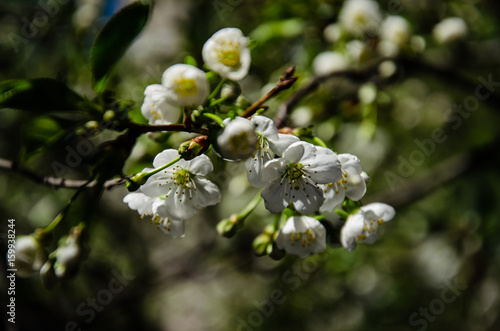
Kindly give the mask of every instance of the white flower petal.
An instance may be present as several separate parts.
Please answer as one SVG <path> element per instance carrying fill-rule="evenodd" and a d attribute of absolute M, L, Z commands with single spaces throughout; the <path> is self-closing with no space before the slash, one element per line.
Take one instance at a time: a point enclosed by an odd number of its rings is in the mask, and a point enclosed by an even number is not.
<path fill-rule="evenodd" d="M 305 158 L 300 162 L 304 164 L 304 169 L 313 181 L 317 182 L 315 183 L 326 184 L 336 182 L 342 178 L 341 164 L 339 160 L 335 154 L 331 150 L 321 147 L 316 148 L 320 152 L 313 158 Z M 330 151 L 331 153 L 326 152 Z"/>
<path fill-rule="evenodd" d="M 146 182 L 145 184 L 141 186 L 141 191 L 146 195 L 150 197 L 158 197 L 168 193 L 170 189 L 174 190 L 174 181 L 169 178 L 168 174 L 160 173 L 152 175 Z"/>
<path fill-rule="evenodd" d="M 350 215 L 347 219 L 345 224 L 341 230 L 340 239 L 342 246 L 348 251 L 353 251 L 356 247 L 356 240 L 357 236 L 363 232 L 364 222 L 364 215 L 361 213 L 355 213 L 357 214 Z"/>
<path fill-rule="evenodd" d="M 276 242 L 278 248 L 286 250 L 290 254 L 296 255 L 302 258 L 304 258 L 311 254 L 318 254 L 322 252 L 326 249 L 326 231 L 323 225 L 314 218 L 305 216 L 295 216 L 288 219 L 283 228 L 278 235 Z"/>
<path fill-rule="evenodd" d="M 213 183 L 207 179 L 198 177 L 195 177 L 193 180 L 196 186 L 196 190 L 193 197 L 194 203 L 195 208 L 201 208 L 217 204 L 221 201 L 221 193 L 218 187 Z"/>
<path fill-rule="evenodd" d="M 247 173 L 247 177 L 250 184 L 255 187 L 260 188 L 265 186 L 270 182 L 262 180 L 262 170 L 265 163 L 269 161 L 269 157 L 265 154 L 262 157 L 260 153 L 257 153 L 255 157 L 257 160 L 253 158 L 248 158 L 245 162 L 245 166 Z"/>
<path fill-rule="evenodd" d="M 159 153 L 155 158 L 153 162 L 153 167 L 157 168 L 161 167 L 168 163 L 172 161 L 179 156 L 178 151 L 174 149 L 168 149 Z"/>
<path fill-rule="evenodd" d="M 193 66 L 185 64 L 175 64 L 164 71 L 162 78 L 162 85 L 166 88 L 168 101 L 177 106 L 197 106 L 203 104 L 208 96 L 210 91 L 209 83 L 204 72 L 201 70 Z"/>
<path fill-rule="evenodd" d="M 185 162 L 187 163 L 185 167 L 187 170 L 193 174 L 201 176 L 205 176 L 212 172 L 213 170 L 213 165 L 211 161 L 208 156 L 202 154 L 189 161 Z"/>
<path fill-rule="evenodd" d="M 274 181 L 262 190 L 261 195 L 264 200 L 265 206 L 271 213 L 279 213 L 283 211 L 289 204 L 290 196 L 287 189 L 288 185 L 283 184 L 282 186 L 278 181 Z"/>
<path fill-rule="evenodd" d="M 334 212 L 334 210 L 340 208 L 345 198 L 345 190 L 340 186 L 337 194 L 335 188 L 332 184 L 328 184 L 324 185 L 318 185 L 323 191 L 325 198 L 324 204 L 320 207 L 320 212 Z"/>
<path fill-rule="evenodd" d="M 304 180 L 300 180 L 301 186 L 295 186 L 291 191 L 291 200 L 297 212 L 308 215 L 318 211 L 320 207 L 323 203 L 325 199 L 323 195 L 323 191 L 315 185 L 308 183 L 307 185 Z"/>
<path fill-rule="evenodd" d="M 167 219 L 163 221 L 163 223 L 159 225 L 159 229 L 166 234 L 171 236 L 174 238 L 183 238 L 185 235 L 185 222 L 183 221 L 173 220 Z"/>
<path fill-rule="evenodd" d="M 278 135 L 278 131 L 272 120 L 267 117 L 258 115 L 254 116 L 249 120 L 256 125 L 255 130 L 258 133 L 265 137 L 266 139 L 271 140 L 278 140 L 279 136 Z"/>
<path fill-rule="evenodd" d="M 263 181 L 268 183 L 283 175 L 285 172 L 285 165 L 284 160 L 280 159 L 274 159 L 267 162 L 261 172 L 262 172 L 262 177 L 261 175 L 262 181 Z"/>
<path fill-rule="evenodd" d="M 382 203 L 371 203 L 360 208 L 362 211 L 366 213 L 371 212 L 376 215 L 377 219 L 383 219 L 385 223 L 386 222 L 391 220 L 395 215 L 395 210 L 392 206 Z"/>
<path fill-rule="evenodd" d="M 279 133 L 278 135 L 278 139 L 274 139 L 274 140 L 269 139 L 269 145 L 271 149 L 276 155 L 281 156 L 282 156 L 283 152 L 292 144 L 301 140 L 297 137 L 293 135 L 289 134 L 283 134 Z"/>
<path fill-rule="evenodd" d="M 298 163 L 303 160 L 307 160 L 312 159 L 316 157 L 316 148 L 311 144 L 303 141 L 299 141 L 292 144 L 283 152 L 283 158 L 292 163 Z"/>

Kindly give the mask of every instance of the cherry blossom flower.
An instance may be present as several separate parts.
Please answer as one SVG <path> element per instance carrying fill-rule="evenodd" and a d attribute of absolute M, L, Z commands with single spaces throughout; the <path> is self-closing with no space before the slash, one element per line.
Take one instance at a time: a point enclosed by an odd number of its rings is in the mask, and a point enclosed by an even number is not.
<path fill-rule="evenodd" d="M 123 201 L 128 204 L 131 209 L 137 210 L 142 219 L 144 217 L 151 217 L 150 222 L 156 225 L 159 230 L 175 238 L 180 237 L 184 237 L 185 233 L 185 226 L 184 221 L 172 220 L 166 216 L 166 207 L 163 200 L 158 197 L 150 197 L 141 192 L 134 192 L 128 194 L 124 197 Z"/>
<path fill-rule="evenodd" d="M 225 126 L 221 134 L 217 138 L 217 143 L 216 150 L 223 158 L 236 161 L 246 159 L 254 153 L 257 142 L 257 135 L 255 132 L 255 126 L 249 119 L 238 117 L 231 121 L 228 119 L 225 120 Z"/>
<path fill-rule="evenodd" d="M 164 71 L 162 78 L 162 84 L 166 89 L 167 97 L 169 102 L 176 106 L 198 106 L 204 103 L 209 94 L 209 83 L 204 72 L 201 70 L 193 66 L 185 64 L 175 64 Z"/>
<path fill-rule="evenodd" d="M 39 241 L 32 236 L 20 236 L 16 238 L 15 244 L 16 260 L 15 262 L 17 271 L 16 274 L 21 277 L 29 277 L 35 274 L 40 270 L 47 258 L 46 254 L 42 246 Z"/>
<path fill-rule="evenodd" d="M 346 69 L 348 67 L 348 63 L 346 57 L 342 54 L 338 52 L 332 51 L 323 52 L 318 54 L 315 58 L 313 62 L 314 73 L 317 75 L 321 75 L 328 74 Z"/>
<path fill-rule="evenodd" d="M 207 40 L 202 49 L 202 56 L 205 63 L 209 68 L 223 77 L 236 81 L 243 79 L 247 75 L 251 60 L 250 51 L 248 47 L 249 40 L 238 28 L 224 28 L 215 33 L 212 37 Z"/>
<path fill-rule="evenodd" d="M 262 179 L 270 182 L 261 193 L 264 200 L 266 208 L 273 213 L 278 213 L 282 211 L 291 203 L 298 212 L 302 214 L 311 214 L 319 210 L 325 199 L 321 188 L 317 184 L 325 184 L 338 181 L 342 178 L 340 163 L 335 153 L 323 151 L 318 153 L 318 149 L 313 145 L 303 141 L 299 141 L 292 144 L 284 151 L 282 157 L 277 159 L 271 160 L 266 163 L 262 173 Z"/>
<path fill-rule="evenodd" d="M 168 96 L 167 89 L 162 85 L 158 84 L 148 85 L 145 91 L 145 98 L 141 110 L 144 117 L 149 120 L 149 124 L 172 124 L 178 121 L 180 114 L 180 108 L 173 105 L 168 102 Z"/>
<path fill-rule="evenodd" d="M 356 213 L 349 216 L 345 224 L 341 230 L 341 236 L 340 238 L 342 246 L 348 251 L 355 250 L 357 242 L 362 242 L 370 244 L 374 243 L 378 237 L 376 233 L 379 226 L 383 223 L 391 220 L 395 216 L 395 212 L 394 208 L 386 204 L 380 203 L 371 203 L 360 208 Z"/>
<path fill-rule="evenodd" d="M 288 253 L 304 258 L 311 254 L 318 254 L 323 252 L 326 248 L 326 230 L 322 224 L 314 218 L 306 216 L 295 216 L 288 219 L 276 238 L 276 243 L 279 249 L 283 249 Z"/>
<path fill-rule="evenodd" d="M 206 155 L 200 155 L 188 161 L 182 159 L 171 166 L 149 177 L 146 183 L 141 186 L 141 191 L 146 195 L 153 198 L 162 197 L 163 204 L 162 217 L 174 220 L 185 220 L 190 218 L 196 214 L 197 210 L 212 205 L 219 203 L 221 199 L 221 194 L 217 186 L 204 177 L 214 169 L 212 163 Z M 153 164 L 156 169 L 176 159 L 179 155 L 177 150 L 169 149 L 158 154 L 155 158 Z M 156 205 L 156 213 L 160 207 Z"/>
<path fill-rule="evenodd" d="M 326 218 L 332 221 L 336 221 L 339 216 L 335 213 L 335 209 L 339 209 L 346 197 L 354 201 L 360 200 L 366 192 L 366 181 L 362 170 L 360 161 L 356 156 L 347 153 L 337 155 L 341 165 L 342 176 L 338 181 L 319 186 L 323 191 L 326 199 L 320 209 L 321 214 Z"/>
<path fill-rule="evenodd" d="M 255 126 L 255 131 L 258 137 L 255 151 L 252 155 L 245 163 L 249 183 L 255 187 L 264 187 L 270 182 L 262 180 L 262 170 L 267 161 L 272 160 L 276 155 L 281 156 L 283 151 L 290 145 L 295 142 L 299 141 L 298 137 L 288 134 L 280 134 L 277 129 L 272 120 L 264 116 L 252 116 L 251 121 Z"/>
<path fill-rule="evenodd" d="M 363 34 L 368 32 L 375 35 L 378 31 L 379 26 L 382 19 L 378 3 L 372 0 L 347 0 L 344 4 L 339 14 L 339 20 L 340 22 L 348 32 L 356 36 L 362 36 Z"/>
<path fill-rule="evenodd" d="M 441 44 L 449 43 L 456 40 L 464 38 L 467 34 L 468 28 L 466 24 L 462 18 L 456 17 L 450 17 L 443 20 L 434 26 L 433 32 L 433 36 L 436 41 Z"/>

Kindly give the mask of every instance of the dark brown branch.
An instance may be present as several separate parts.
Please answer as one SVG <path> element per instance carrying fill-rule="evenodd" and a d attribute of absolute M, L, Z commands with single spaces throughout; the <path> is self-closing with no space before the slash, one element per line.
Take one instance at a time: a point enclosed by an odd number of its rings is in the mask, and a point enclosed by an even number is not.
<path fill-rule="evenodd" d="M 93 181 L 87 184 L 87 180 L 73 180 L 55 177 L 41 175 L 34 172 L 19 165 L 15 162 L 8 160 L 0 159 L 0 169 L 10 170 L 19 174 L 39 184 L 45 185 L 55 189 L 62 188 L 74 189 L 78 189 L 82 187 L 89 188 L 94 188 L 98 181 Z M 110 189 L 115 186 L 121 185 L 125 183 L 127 179 L 121 178 L 115 178 L 117 179 L 107 180 L 103 186 L 106 189 Z"/>
<path fill-rule="evenodd" d="M 245 110 L 245 112 L 240 116 L 245 117 L 249 117 L 253 115 L 257 110 L 263 107 L 262 105 L 271 98 L 280 93 L 280 92 L 289 88 L 294 84 L 298 77 L 293 75 L 296 68 L 292 66 L 285 71 L 284 75 L 280 77 L 279 82 L 265 95 Z"/>
<path fill-rule="evenodd" d="M 322 75 L 315 76 L 312 80 L 300 88 L 287 100 L 281 105 L 274 121 L 277 128 L 285 127 L 290 110 L 297 105 L 300 100 L 309 94 L 313 92 L 325 81 L 335 77 L 341 77 L 350 79 L 356 81 L 367 81 L 370 76 L 377 70 L 380 63 L 387 59 L 383 58 L 384 59 L 379 59 L 370 64 L 358 69 L 352 69 L 344 70 Z"/>

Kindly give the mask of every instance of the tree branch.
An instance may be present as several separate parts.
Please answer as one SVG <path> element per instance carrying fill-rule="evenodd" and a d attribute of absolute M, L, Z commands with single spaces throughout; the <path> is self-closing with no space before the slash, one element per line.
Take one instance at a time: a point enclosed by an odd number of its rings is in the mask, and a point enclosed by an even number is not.
<path fill-rule="evenodd" d="M 48 186 L 54 189 L 63 188 L 74 189 L 78 189 L 82 187 L 89 189 L 95 187 L 98 181 L 93 181 L 87 184 L 87 180 L 73 180 L 62 178 L 57 177 L 45 176 L 38 174 L 28 169 L 21 166 L 15 162 L 8 160 L 0 159 L 0 169 L 10 170 L 19 174 L 31 180 L 36 183 Z M 126 183 L 126 178 L 116 178 L 111 180 L 106 181 L 103 187 L 108 190 L 115 186 L 121 185 Z"/>
<path fill-rule="evenodd" d="M 253 115 L 265 102 L 282 91 L 287 89 L 291 87 L 299 77 L 293 75 L 296 68 L 292 66 L 285 71 L 284 75 L 280 77 L 279 81 L 269 92 L 245 110 L 241 117 L 249 117 Z"/>
<path fill-rule="evenodd" d="M 285 126 L 290 110 L 297 105 L 300 100 L 317 89 L 323 82 L 335 77 L 341 77 L 350 79 L 354 81 L 365 81 L 378 70 L 378 65 L 387 58 L 381 58 L 359 69 L 349 69 L 322 75 L 315 76 L 312 80 L 297 90 L 295 92 L 292 96 L 281 105 L 274 120 L 276 127 L 279 128 Z"/>

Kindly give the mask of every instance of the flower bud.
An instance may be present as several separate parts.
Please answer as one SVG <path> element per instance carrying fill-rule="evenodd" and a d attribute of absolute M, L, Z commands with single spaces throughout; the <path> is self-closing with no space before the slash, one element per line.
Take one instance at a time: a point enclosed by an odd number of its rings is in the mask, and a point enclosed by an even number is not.
<path fill-rule="evenodd" d="M 51 289 L 55 286 L 58 280 L 57 276 L 55 274 L 53 266 L 53 261 L 47 260 L 40 270 L 40 275 L 42 283 L 44 287 L 50 290 Z"/>
<path fill-rule="evenodd" d="M 251 106 L 252 105 L 250 101 L 243 95 L 240 95 L 236 100 L 236 105 L 243 109 L 245 109 Z"/>
<path fill-rule="evenodd" d="M 32 236 L 19 236 L 16 240 L 15 247 L 16 257 L 15 264 L 17 271 L 17 275 L 21 277 L 28 277 L 32 276 L 38 272 L 46 260 L 47 259 L 46 254 L 44 250 L 39 241 Z"/>
<path fill-rule="evenodd" d="M 262 256 L 268 254 L 267 250 L 268 246 L 272 243 L 272 239 L 270 235 L 267 233 L 262 233 L 255 238 L 252 244 L 254 251 L 257 256 Z"/>
<path fill-rule="evenodd" d="M 223 98 L 226 102 L 231 103 L 237 100 L 241 93 L 241 88 L 238 83 L 233 82 L 229 82 L 223 85 L 221 92 L 221 98 Z"/>
<path fill-rule="evenodd" d="M 228 122 L 216 140 L 215 150 L 225 159 L 236 161 L 246 159 L 254 153 L 258 139 L 256 134 L 254 125 L 248 120 L 241 117 L 237 117 L 232 121 Z"/>
<path fill-rule="evenodd" d="M 179 147 L 178 152 L 181 157 L 186 160 L 191 160 L 196 157 L 204 153 L 210 146 L 210 142 L 207 136 L 199 136 L 183 143 Z"/>
<path fill-rule="evenodd" d="M 217 230 L 218 232 L 221 236 L 229 238 L 234 236 L 238 228 L 240 227 L 238 215 L 234 214 L 232 215 L 231 215 L 229 219 L 225 219 L 221 221 L 217 224 Z"/>

